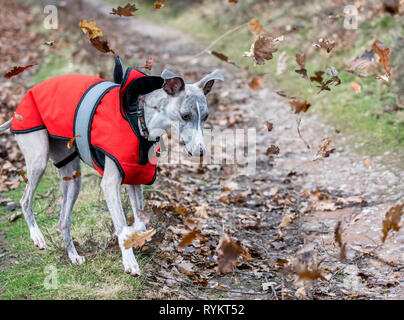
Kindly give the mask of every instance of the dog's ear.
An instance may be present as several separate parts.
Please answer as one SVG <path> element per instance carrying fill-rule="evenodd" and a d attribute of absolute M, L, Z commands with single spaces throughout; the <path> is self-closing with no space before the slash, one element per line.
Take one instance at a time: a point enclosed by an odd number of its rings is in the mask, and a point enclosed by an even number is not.
<path fill-rule="evenodd" d="M 225 81 L 223 76 L 219 70 L 214 70 L 213 72 L 209 74 L 204 77 L 199 81 L 194 85 L 196 85 L 203 90 L 204 94 L 207 95 L 211 90 L 214 84 L 215 80 Z"/>
<path fill-rule="evenodd" d="M 185 89 L 185 83 L 183 79 L 171 71 L 167 69 L 164 69 L 161 75 L 161 76 L 164 80 L 163 88 L 164 90 L 168 95 L 175 96 Z"/>
<path fill-rule="evenodd" d="M 123 66 L 120 57 L 116 55 L 117 56 L 114 56 L 115 65 L 114 70 L 114 82 L 118 84 L 121 84 L 123 79 Z"/>

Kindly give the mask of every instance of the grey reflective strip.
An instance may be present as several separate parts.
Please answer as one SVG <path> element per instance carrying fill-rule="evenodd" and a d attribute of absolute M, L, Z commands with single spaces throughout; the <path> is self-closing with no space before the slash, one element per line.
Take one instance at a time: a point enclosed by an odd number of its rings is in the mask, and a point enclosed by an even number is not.
<path fill-rule="evenodd" d="M 82 98 L 77 108 L 74 125 L 74 136 L 81 135 L 75 141 L 81 158 L 85 163 L 94 168 L 92 161 L 91 153 L 90 148 L 90 136 L 88 135 L 91 115 L 94 109 L 97 108 L 100 98 L 107 92 L 114 87 L 120 86 L 115 83 L 107 81 L 105 81 L 96 84 L 88 90 Z"/>

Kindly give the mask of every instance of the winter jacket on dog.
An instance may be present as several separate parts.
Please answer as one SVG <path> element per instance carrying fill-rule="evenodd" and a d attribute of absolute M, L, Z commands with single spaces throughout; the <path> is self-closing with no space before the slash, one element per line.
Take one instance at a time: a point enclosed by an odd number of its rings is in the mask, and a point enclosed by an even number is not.
<path fill-rule="evenodd" d="M 94 168 L 103 176 L 105 156 L 111 158 L 117 165 L 123 178 L 123 184 L 137 185 L 142 184 L 151 184 L 155 181 L 157 159 L 148 157 L 149 150 L 155 142 L 142 137 L 138 128 L 137 105 L 130 104 L 127 92 L 130 91 L 131 101 L 138 100 L 133 98 L 139 95 L 148 93 L 162 87 L 164 81 L 161 77 L 149 76 L 128 67 L 121 84 L 105 81 L 101 78 L 84 75 L 66 75 L 53 78 L 43 81 L 29 90 L 17 108 L 12 120 L 11 131 L 15 134 L 26 133 L 42 129 L 46 129 L 51 137 L 69 140 L 80 132 L 80 136 L 75 139 L 76 146 L 87 144 L 89 158 L 78 148 L 81 159 Z M 85 108 L 93 110 L 91 112 L 85 111 Z"/>

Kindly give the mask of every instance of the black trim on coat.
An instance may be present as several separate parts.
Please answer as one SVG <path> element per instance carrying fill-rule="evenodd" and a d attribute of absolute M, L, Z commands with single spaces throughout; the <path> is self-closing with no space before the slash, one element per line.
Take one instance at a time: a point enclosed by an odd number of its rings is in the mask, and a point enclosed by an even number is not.
<path fill-rule="evenodd" d="M 32 132 L 37 131 L 44 129 L 46 129 L 46 127 L 45 125 L 41 125 L 41 126 L 34 127 L 29 129 L 20 130 L 16 130 L 10 129 L 10 132 L 14 134 L 23 134 Z"/>
<path fill-rule="evenodd" d="M 114 162 L 117 166 L 120 173 L 122 177 L 122 183 L 125 179 L 125 173 L 120 164 L 118 160 L 112 155 L 107 152 L 101 148 L 96 146 L 93 146 L 91 147 L 101 152 L 106 156 L 108 156 L 111 160 L 115 161 Z M 104 164 L 99 163 L 98 160 L 96 162 L 94 158 L 93 160 L 98 167 L 102 169 L 103 172 L 104 170 L 105 166 L 105 162 L 104 160 Z"/>

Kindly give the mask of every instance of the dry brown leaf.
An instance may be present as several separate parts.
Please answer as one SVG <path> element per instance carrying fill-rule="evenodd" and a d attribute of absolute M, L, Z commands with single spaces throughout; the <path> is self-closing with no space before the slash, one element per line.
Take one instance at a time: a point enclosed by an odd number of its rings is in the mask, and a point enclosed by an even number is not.
<path fill-rule="evenodd" d="M 379 74 L 379 64 L 377 60 L 377 56 L 378 56 L 374 50 L 369 50 L 371 51 L 365 51 L 362 55 L 357 57 L 352 61 L 347 70 L 349 72 L 354 73 L 361 77 L 367 77 Z"/>
<path fill-rule="evenodd" d="M 218 260 L 217 273 L 220 274 L 228 273 L 233 271 L 233 268 L 241 263 L 240 258 L 244 257 L 248 257 L 248 253 L 243 247 L 225 233 L 221 238 L 218 245 L 216 249 Z"/>
<path fill-rule="evenodd" d="M 364 164 L 365 162 L 365 166 L 369 169 L 371 169 L 371 167 L 372 167 L 370 158 L 366 158 Z"/>
<path fill-rule="evenodd" d="M 151 229 L 143 232 L 139 234 L 140 233 L 135 232 L 131 235 L 124 241 L 124 245 L 125 249 L 141 247 L 145 244 L 146 241 L 150 241 L 155 233 L 156 233 L 156 229 Z"/>
<path fill-rule="evenodd" d="M 317 151 L 316 158 L 315 160 L 322 157 L 322 158 L 326 158 L 330 156 L 335 150 L 335 148 L 331 148 L 331 141 L 329 138 L 325 138 L 321 140 Z"/>
<path fill-rule="evenodd" d="M 262 25 L 257 19 L 253 18 L 254 19 L 251 19 L 248 25 L 248 29 L 252 34 L 256 36 L 261 35 L 267 33 L 265 29 L 264 29 Z"/>
<path fill-rule="evenodd" d="M 334 240 L 337 244 L 340 249 L 340 258 L 341 260 L 345 260 L 346 258 L 346 243 L 343 243 L 342 238 L 342 229 L 341 225 L 343 224 L 339 220 L 334 231 Z"/>
<path fill-rule="evenodd" d="M 280 42 L 284 40 L 284 37 L 282 36 L 275 38 L 269 36 L 265 36 L 261 35 L 256 38 L 251 47 L 249 52 L 245 52 L 244 57 L 253 57 L 254 61 L 254 65 L 261 65 L 265 64 L 265 60 L 271 60 L 273 57 L 273 53 L 277 51 L 279 46 Z"/>
<path fill-rule="evenodd" d="M 73 174 L 72 178 L 75 179 L 81 176 L 81 172 L 79 171 L 74 171 Z"/>
<path fill-rule="evenodd" d="M 357 93 L 361 93 L 362 89 L 361 85 L 358 83 L 353 81 L 352 83 L 351 81 L 351 86 L 354 92 Z"/>
<path fill-rule="evenodd" d="M 209 207 L 207 204 L 203 204 L 203 205 L 196 208 L 194 216 L 197 218 L 206 219 L 208 219 L 208 215 L 207 211 Z"/>
<path fill-rule="evenodd" d="M 110 52 L 114 54 L 114 52 L 109 46 L 108 42 L 106 41 L 101 40 L 100 37 L 96 37 L 91 39 L 90 40 L 92 46 L 101 52 L 105 53 L 109 53 Z"/>
<path fill-rule="evenodd" d="M 379 63 L 382 65 L 386 72 L 386 74 L 390 79 L 391 75 L 390 58 L 391 50 L 385 46 L 381 41 L 377 40 L 373 43 L 373 50 L 378 54 L 379 58 Z"/>
<path fill-rule="evenodd" d="M 17 66 L 13 67 L 13 69 L 12 69 L 4 75 L 5 78 L 9 79 L 23 72 L 27 69 L 35 65 L 28 65 L 23 67 Z"/>
<path fill-rule="evenodd" d="M 188 276 L 193 276 L 195 275 L 194 266 L 191 262 L 186 261 L 182 261 L 182 262 L 176 265 L 177 269 L 182 273 Z"/>
<path fill-rule="evenodd" d="M 86 18 L 85 20 L 81 21 L 78 26 L 80 27 L 85 34 L 88 34 L 88 37 L 90 40 L 95 38 L 103 36 L 103 33 L 101 29 L 96 26 L 96 21 L 94 20 L 87 22 Z"/>
<path fill-rule="evenodd" d="M 313 82 L 318 82 L 319 84 L 323 83 L 323 78 L 324 72 L 322 71 L 316 71 L 315 74 L 315 76 L 310 77 L 310 81 Z"/>
<path fill-rule="evenodd" d="M 25 171 L 21 170 L 18 171 L 18 172 L 21 176 L 26 184 L 27 182 L 28 184 L 28 179 L 25 175 Z"/>
<path fill-rule="evenodd" d="M 384 11 L 388 12 L 392 14 L 398 14 L 400 10 L 400 0 L 382 0 L 383 4 L 383 7 Z"/>
<path fill-rule="evenodd" d="M 267 121 L 266 120 L 266 125 L 268 132 L 272 131 L 273 129 L 273 124 L 271 122 Z"/>
<path fill-rule="evenodd" d="M 111 13 L 110 14 L 121 16 L 133 16 L 133 13 L 138 10 L 135 5 L 136 4 L 130 5 L 132 4 L 128 3 L 125 6 L 125 7 L 118 6 L 118 8 L 113 8 Z"/>
<path fill-rule="evenodd" d="M 262 89 L 262 79 L 259 77 L 254 77 L 249 81 L 248 85 L 251 89 L 257 91 Z"/>
<path fill-rule="evenodd" d="M 160 9 L 164 7 L 166 3 L 166 0 L 161 0 L 163 1 L 156 1 L 154 2 L 154 6 L 156 9 Z"/>
<path fill-rule="evenodd" d="M 219 201 L 220 201 L 228 205 L 230 205 L 231 201 L 230 195 L 228 194 L 224 194 L 224 193 L 219 196 Z"/>
<path fill-rule="evenodd" d="M 311 104 L 306 101 L 307 100 L 296 99 L 292 99 L 289 103 L 293 112 L 296 114 L 300 113 L 301 112 L 307 112 L 311 105 Z"/>
<path fill-rule="evenodd" d="M 183 236 L 179 243 L 178 247 L 178 251 L 182 251 L 183 248 L 192 244 L 193 240 L 194 240 L 200 235 L 201 231 L 202 230 L 194 229 Z"/>
<path fill-rule="evenodd" d="M 271 145 L 271 146 L 267 148 L 266 153 L 266 155 L 278 155 L 280 151 L 280 148 L 274 145 Z"/>
<path fill-rule="evenodd" d="M 228 0 L 229 3 L 238 3 L 238 0 Z"/>
<path fill-rule="evenodd" d="M 182 216 L 185 216 L 191 211 L 184 206 L 185 205 L 180 205 L 176 207 L 175 206 L 174 212 Z"/>
<path fill-rule="evenodd" d="M 72 177 L 66 176 L 67 177 L 63 177 L 64 182 L 65 181 L 69 181 L 73 179 Z"/>
<path fill-rule="evenodd" d="M 400 204 L 402 205 L 397 205 L 389 209 L 386 213 L 385 218 L 383 221 L 383 226 L 382 230 L 383 234 L 382 242 L 384 243 L 388 235 L 388 234 L 391 230 L 395 231 L 399 231 L 402 225 L 400 222 L 402 216 L 404 212 L 404 204 Z"/>
<path fill-rule="evenodd" d="M 327 53 L 331 52 L 331 51 L 335 46 L 336 45 L 335 41 L 323 38 L 319 38 L 317 42 L 313 44 L 314 47 L 326 49 Z"/>
<path fill-rule="evenodd" d="M 73 142 L 74 144 L 75 139 L 81 137 L 80 135 L 77 135 L 75 136 L 69 140 L 67 144 L 67 148 L 70 149 L 73 147 Z"/>

